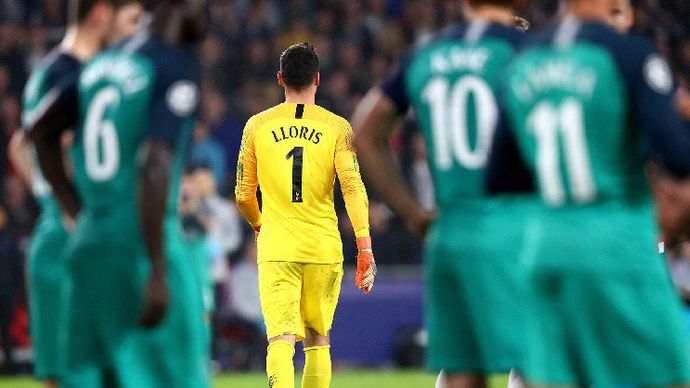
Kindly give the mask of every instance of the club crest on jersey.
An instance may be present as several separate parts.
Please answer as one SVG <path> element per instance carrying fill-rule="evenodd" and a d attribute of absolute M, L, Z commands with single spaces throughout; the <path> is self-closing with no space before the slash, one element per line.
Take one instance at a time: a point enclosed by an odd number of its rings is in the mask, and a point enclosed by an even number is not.
<path fill-rule="evenodd" d="M 182 80 L 171 85 L 167 92 L 166 97 L 167 104 L 172 113 L 179 117 L 185 117 L 191 115 L 197 108 L 199 101 L 199 89 L 193 82 L 186 80 Z"/>
<path fill-rule="evenodd" d="M 286 130 L 284 126 L 277 130 L 271 130 L 274 139 L 276 143 L 285 140 L 292 138 L 295 139 L 304 139 L 309 141 L 315 144 L 319 144 L 323 135 L 322 132 L 319 132 L 314 129 L 311 129 L 305 126 L 298 127 L 296 126 L 291 126 Z"/>

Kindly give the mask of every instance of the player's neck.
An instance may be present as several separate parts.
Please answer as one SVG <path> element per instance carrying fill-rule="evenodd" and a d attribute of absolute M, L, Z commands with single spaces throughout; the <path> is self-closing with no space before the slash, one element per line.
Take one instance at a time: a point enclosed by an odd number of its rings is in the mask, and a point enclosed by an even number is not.
<path fill-rule="evenodd" d="M 97 54 L 101 49 L 102 44 L 98 33 L 93 31 L 89 31 L 86 27 L 82 27 L 75 25 L 69 27 L 67 32 L 60 45 L 62 50 L 72 55 L 79 60 L 83 62 L 88 60 Z"/>
<path fill-rule="evenodd" d="M 498 23 L 511 26 L 514 24 L 514 16 L 512 10 L 509 8 L 487 5 L 486 5 L 475 8 L 468 16 L 471 21 L 481 20 Z"/>
<path fill-rule="evenodd" d="M 285 92 L 285 103 L 291 103 L 309 105 L 315 105 L 315 91 L 309 90 L 298 92 L 286 89 Z"/>

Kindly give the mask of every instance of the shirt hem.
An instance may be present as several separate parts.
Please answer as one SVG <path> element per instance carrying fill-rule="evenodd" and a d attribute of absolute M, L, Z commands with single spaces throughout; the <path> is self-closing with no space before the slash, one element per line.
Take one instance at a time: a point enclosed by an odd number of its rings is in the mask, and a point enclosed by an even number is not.
<path fill-rule="evenodd" d="M 269 262 L 283 262 L 305 264 L 339 264 L 344 262 L 344 257 L 335 257 L 327 259 L 303 258 L 280 258 L 262 259 L 258 259 L 256 263 Z"/>

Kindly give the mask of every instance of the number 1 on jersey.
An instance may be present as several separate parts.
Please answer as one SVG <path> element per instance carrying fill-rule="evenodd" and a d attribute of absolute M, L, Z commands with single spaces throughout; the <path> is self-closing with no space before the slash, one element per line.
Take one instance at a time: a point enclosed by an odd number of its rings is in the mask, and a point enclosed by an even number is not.
<path fill-rule="evenodd" d="M 295 147 L 286 155 L 286 159 L 294 158 L 293 162 L 292 177 L 292 203 L 303 203 L 302 188 L 303 163 L 304 147 Z"/>

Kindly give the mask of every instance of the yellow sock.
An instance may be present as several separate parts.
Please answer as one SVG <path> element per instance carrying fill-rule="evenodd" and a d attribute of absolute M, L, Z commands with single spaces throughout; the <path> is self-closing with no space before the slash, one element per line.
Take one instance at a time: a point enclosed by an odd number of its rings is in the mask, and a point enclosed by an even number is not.
<path fill-rule="evenodd" d="M 331 366 L 330 345 L 318 346 L 304 348 L 305 356 L 305 360 L 304 373 L 302 381 L 302 388 L 328 388 L 331 380 Z"/>
<path fill-rule="evenodd" d="M 269 388 L 294 388 L 294 370 L 293 357 L 295 352 L 294 345 L 284 340 L 279 340 L 269 344 L 267 352 L 267 363 L 266 367 L 268 378 Z"/>

